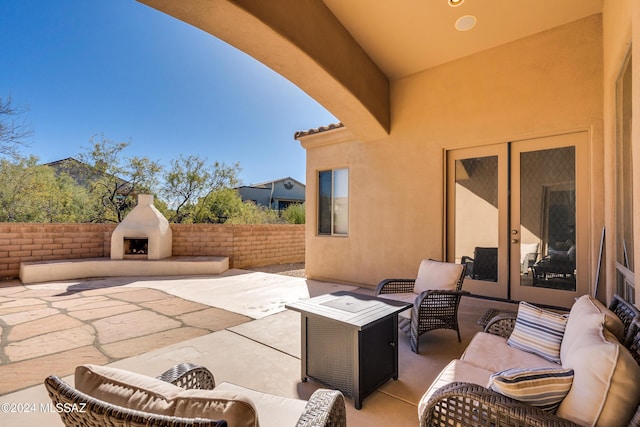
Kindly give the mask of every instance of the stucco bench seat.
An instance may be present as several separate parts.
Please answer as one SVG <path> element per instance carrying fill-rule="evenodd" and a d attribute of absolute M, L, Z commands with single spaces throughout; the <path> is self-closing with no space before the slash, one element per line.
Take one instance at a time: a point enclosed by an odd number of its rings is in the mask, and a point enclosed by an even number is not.
<path fill-rule="evenodd" d="M 638 311 L 630 304 L 622 310 L 633 315 L 620 317 L 597 301 L 586 295 L 577 300 L 568 316 L 558 349 L 559 363 L 548 357 L 518 348 L 518 343 L 510 338 L 519 320 L 523 326 L 529 320 L 522 315 L 502 315 L 489 322 L 484 332 L 475 335 L 460 358 L 452 361 L 444 368 L 425 393 L 419 403 L 418 414 L 421 426 L 575 426 L 581 425 L 612 427 L 640 424 L 640 367 L 636 361 L 640 359 L 639 342 L 633 341 L 631 335 L 636 332 L 629 323 L 637 324 Z M 522 387 L 532 394 L 544 395 L 557 386 L 550 372 L 564 374 L 562 381 L 570 381 L 554 410 L 547 411 L 520 401 L 528 399 L 528 395 L 511 396 L 495 384 L 505 376 L 509 387 Z M 527 373 L 528 377 L 519 384 L 517 376 L 507 376 L 514 371 Z M 524 384 L 539 374 L 538 379 Z M 519 313 L 524 309 L 521 302 Z"/>
<path fill-rule="evenodd" d="M 113 259 L 104 257 L 98 258 L 69 259 L 25 262 L 21 262 L 19 277 L 23 284 L 97 277 L 116 277 L 133 276 L 137 277 L 158 276 L 214 275 L 222 274 L 229 269 L 229 258 L 212 256 L 179 256 L 155 260 L 139 259 Z"/>

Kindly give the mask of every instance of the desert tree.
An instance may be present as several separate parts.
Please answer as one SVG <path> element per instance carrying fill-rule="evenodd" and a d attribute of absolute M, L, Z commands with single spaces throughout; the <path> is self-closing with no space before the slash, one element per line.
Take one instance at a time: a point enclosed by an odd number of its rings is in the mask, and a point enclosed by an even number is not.
<path fill-rule="evenodd" d="M 145 157 L 134 156 L 130 157 L 125 154 L 125 149 L 130 146 L 130 142 L 118 142 L 105 138 L 103 133 L 92 137 L 89 141 L 89 145 L 79 156 L 80 161 L 85 164 L 84 171 L 84 179 L 91 195 L 94 209 L 93 222 L 121 222 L 129 211 L 136 205 L 136 195 L 146 193 L 154 194 L 159 184 L 159 178 L 162 168 L 158 162 Z"/>
<path fill-rule="evenodd" d="M 28 145 L 27 139 L 33 134 L 32 128 L 26 123 L 22 116 L 29 109 L 24 106 L 16 106 L 10 96 L 4 98 L 0 97 L 0 156 L 14 158 L 18 157 L 20 148 Z"/>
<path fill-rule="evenodd" d="M 164 173 L 164 181 L 161 192 L 171 209 L 170 221 L 178 223 L 189 222 L 199 222 L 199 213 L 206 202 L 219 192 L 232 189 L 240 183 L 238 176 L 240 169 L 239 163 L 230 166 L 220 162 L 208 164 L 206 159 L 194 155 L 180 156 L 171 162 L 171 167 Z"/>
<path fill-rule="evenodd" d="M 17 157 L 0 159 L 0 214 L 0 222 L 85 222 L 89 217 L 86 189 L 76 184 L 70 176 L 64 173 L 58 173 L 52 168 L 46 165 L 39 164 L 36 156 L 24 157 Z"/>
<path fill-rule="evenodd" d="M 176 159 L 172 160 L 170 168 L 164 172 L 164 180 L 161 192 L 167 202 L 170 209 L 170 221 L 177 223 L 187 222 L 193 213 L 195 202 L 205 195 L 212 184 L 212 175 L 208 168 L 205 160 L 197 156 L 192 155 L 186 156 L 181 155 Z"/>

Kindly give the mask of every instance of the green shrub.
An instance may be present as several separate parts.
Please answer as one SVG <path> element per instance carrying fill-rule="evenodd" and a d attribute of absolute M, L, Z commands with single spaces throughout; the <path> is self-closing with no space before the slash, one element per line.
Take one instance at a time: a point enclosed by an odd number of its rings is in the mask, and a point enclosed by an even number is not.
<path fill-rule="evenodd" d="M 306 217 L 305 210 L 305 204 L 296 203 L 289 205 L 286 209 L 282 211 L 282 217 L 286 222 L 294 224 L 305 224 Z"/>

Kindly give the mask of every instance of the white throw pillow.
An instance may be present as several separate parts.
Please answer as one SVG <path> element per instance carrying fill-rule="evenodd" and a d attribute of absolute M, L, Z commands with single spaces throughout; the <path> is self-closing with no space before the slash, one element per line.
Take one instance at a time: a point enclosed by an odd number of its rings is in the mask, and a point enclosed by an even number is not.
<path fill-rule="evenodd" d="M 569 352 L 574 352 L 573 348 L 576 343 L 580 344 L 584 338 L 585 328 L 588 325 L 601 325 L 615 336 L 621 343 L 624 339 L 624 325 L 617 315 L 604 306 L 602 303 L 588 295 L 584 295 L 576 300 L 571 309 L 564 336 L 561 348 L 561 360 L 565 358 Z"/>
<path fill-rule="evenodd" d="M 629 351 L 606 328 L 600 316 L 584 316 L 578 326 L 583 330 L 574 339 L 569 351 L 563 351 L 562 367 L 574 370 L 574 380 L 572 388 L 560 405 L 556 413 L 560 417 L 568 419 L 578 424 L 599 427 L 626 426 L 633 416 L 640 401 L 640 368 Z M 568 324 L 566 333 L 570 333 Z M 574 313 L 572 309 L 570 320 Z"/>

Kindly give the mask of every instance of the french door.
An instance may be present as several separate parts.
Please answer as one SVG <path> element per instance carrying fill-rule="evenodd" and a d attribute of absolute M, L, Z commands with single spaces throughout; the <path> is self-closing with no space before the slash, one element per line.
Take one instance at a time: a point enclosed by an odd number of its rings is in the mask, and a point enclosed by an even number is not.
<path fill-rule="evenodd" d="M 587 159 L 588 132 L 574 133 L 459 150 L 451 150 L 447 154 L 447 260 L 467 264 L 467 274 L 463 288 L 475 294 L 492 297 L 528 301 L 534 303 L 570 307 L 574 298 L 588 292 L 588 252 L 587 197 L 588 192 Z"/>

